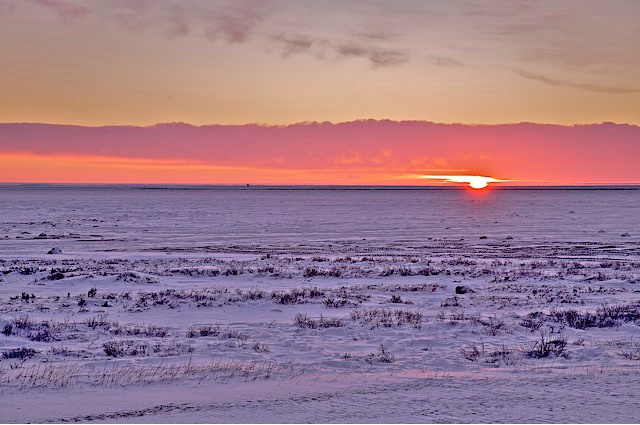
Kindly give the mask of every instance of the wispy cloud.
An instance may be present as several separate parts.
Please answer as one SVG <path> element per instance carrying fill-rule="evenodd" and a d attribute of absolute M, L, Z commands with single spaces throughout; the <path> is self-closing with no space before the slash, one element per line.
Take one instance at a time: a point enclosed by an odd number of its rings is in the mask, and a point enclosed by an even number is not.
<path fill-rule="evenodd" d="M 362 57 L 368 59 L 373 67 L 378 67 L 395 65 L 407 62 L 408 58 L 407 54 L 399 50 L 381 48 L 374 46 L 355 43 L 351 42 L 336 45 L 335 50 L 339 55 L 347 57 Z"/>
<path fill-rule="evenodd" d="M 467 65 L 457 60 L 450 57 L 437 55 L 430 55 L 429 57 L 431 64 L 442 67 L 466 67 Z"/>
<path fill-rule="evenodd" d="M 352 41 L 339 41 L 331 40 L 326 38 L 300 34 L 278 34 L 270 36 L 270 39 L 280 44 L 283 49 L 284 56 L 304 53 L 313 54 L 319 57 L 325 57 L 326 52 L 330 51 L 339 57 L 350 57 L 367 59 L 370 64 L 373 68 L 389 66 L 401 64 L 408 61 L 409 57 L 407 53 L 398 49 L 386 48 L 380 47 L 370 43 L 363 43 Z"/>
<path fill-rule="evenodd" d="M 153 30 L 172 38 L 193 35 L 215 41 L 221 41 L 233 44 L 246 43 L 252 40 L 255 33 L 255 28 L 267 19 L 273 0 L 231 0 L 201 3 L 165 0 L 154 1 L 148 0 L 100 0 L 100 6 L 94 8 L 97 16 L 103 21 L 113 22 L 126 32 L 135 33 L 147 30 Z M 94 11 L 84 3 L 72 0 L 28 0 L 33 4 L 50 9 L 55 12 L 61 21 L 67 23 L 84 16 Z M 0 0 L 0 10 L 5 9 L 10 11 L 21 4 L 10 2 L 5 5 L 4 0 Z"/>
<path fill-rule="evenodd" d="M 269 37 L 272 40 L 278 43 L 282 46 L 284 56 L 289 56 L 294 54 L 307 53 L 311 53 L 315 49 L 323 49 L 329 46 L 330 44 L 329 40 L 323 38 L 315 37 L 309 35 L 297 34 L 276 34 Z"/>
<path fill-rule="evenodd" d="M 220 7 L 203 14 L 201 18 L 205 26 L 205 36 L 213 40 L 222 39 L 230 43 L 243 43 L 248 41 L 253 32 L 255 27 L 265 18 L 268 7 L 271 2 L 267 0 L 237 0 L 228 3 L 225 7 Z"/>
<path fill-rule="evenodd" d="M 188 15 L 182 8 L 177 5 L 172 5 L 167 8 L 168 25 L 164 32 L 167 36 L 171 38 L 178 37 L 182 37 L 188 35 L 191 31 L 191 27 L 189 21 Z"/>
<path fill-rule="evenodd" d="M 528 79 L 542 82 L 554 86 L 572 87 L 595 92 L 615 94 L 623 94 L 636 93 L 640 92 L 640 88 L 631 88 L 585 83 L 574 82 L 562 79 L 553 78 L 540 74 L 535 74 L 519 69 L 514 69 L 513 72 L 522 77 Z"/>
<path fill-rule="evenodd" d="M 169 38 L 183 37 L 192 34 L 216 41 L 220 40 L 230 43 L 244 43 L 250 40 L 255 27 L 265 19 L 271 0 L 246 0 L 211 2 L 198 3 L 175 1 L 123 0 L 103 0 L 108 2 L 110 14 L 123 29 L 135 32 L 149 28 L 159 30 Z"/>
<path fill-rule="evenodd" d="M 243 44 L 253 42 L 276 42 L 280 46 L 283 58 L 298 54 L 311 54 L 319 58 L 360 58 L 366 60 L 373 69 L 406 63 L 409 59 L 409 53 L 393 45 L 403 36 L 387 29 L 369 29 L 332 33 L 328 35 L 290 31 L 292 23 L 281 24 L 271 20 L 279 5 L 273 0 L 221 0 L 216 2 L 188 3 L 171 0 L 158 1 L 144 0 L 103 0 L 99 7 L 95 7 L 96 17 L 113 22 L 129 34 L 147 31 L 157 31 L 171 39 L 188 36 L 205 38 L 211 41 L 232 44 Z M 61 21 L 69 22 L 94 11 L 78 0 L 29 0 L 34 4 L 54 10 Z M 438 58 L 440 66 L 456 66 L 457 61 Z M 281 28 L 282 32 L 275 32 L 274 28 Z"/>
<path fill-rule="evenodd" d="M 82 17 L 90 13 L 91 9 L 85 6 L 69 0 L 30 0 L 34 3 L 52 10 L 57 14 L 60 20 L 65 21 Z"/>
<path fill-rule="evenodd" d="M 375 30 L 366 30 L 358 32 L 355 32 L 352 34 L 356 37 L 377 42 L 382 41 L 387 41 L 401 39 L 400 33 L 377 29 Z"/>
<path fill-rule="evenodd" d="M 149 13 L 152 5 L 149 0 L 102 0 L 102 3 L 107 5 L 110 12 L 109 18 L 113 19 L 120 28 L 128 32 L 138 32 L 152 26 L 154 22 Z"/>
<path fill-rule="evenodd" d="M 12 0 L 0 0 L 0 17 L 4 17 L 9 15 L 10 14 L 14 11 L 16 7 L 16 3 Z"/>

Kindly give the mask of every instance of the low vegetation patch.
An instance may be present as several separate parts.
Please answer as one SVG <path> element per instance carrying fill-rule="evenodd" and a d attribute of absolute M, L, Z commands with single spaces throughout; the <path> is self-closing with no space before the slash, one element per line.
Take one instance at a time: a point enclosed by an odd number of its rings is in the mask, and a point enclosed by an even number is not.
<path fill-rule="evenodd" d="M 325 297 L 326 290 L 316 287 L 308 287 L 303 288 L 296 288 L 286 291 L 272 291 L 271 298 L 274 302 L 285 305 L 290 304 L 302 304 L 307 303 L 309 299 Z"/>
<path fill-rule="evenodd" d="M 550 317 L 558 323 L 579 329 L 586 329 L 592 327 L 604 328 L 617 326 L 625 322 L 640 322 L 640 303 L 625 305 L 603 305 L 597 308 L 594 312 L 584 311 L 579 311 L 574 309 L 560 310 L 554 310 L 550 312 Z"/>
<path fill-rule="evenodd" d="M 3 333 L 8 336 L 11 335 L 24 337 L 32 341 L 39 342 L 50 342 L 59 340 L 58 333 L 59 329 L 58 323 L 45 321 L 43 322 L 36 322 L 32 320 L 26 315 L 22 315 L 15 318 L 4 326 Z"/>
<path fill-rule="evenodd" d="M 548 357 L 552 354 L 556 357 L 561 357 L 568 358 L 570 354 L 566 351 L 567 345 L 567 340 L 565 336 L 560 334 L 552 335 L 545 332 L 540 332 L 540 338 L 533 344 L 532 348 L 524 353 L 531 358 L 544 358 Z"/>
<path fill-rule="evenodd" d="M 485 332 L 490 335 L 495 336 L 507 332 L 507 328 L 506 324 L 504 320 L 494 316 L 486 318 L 476 317 L 475 322 L 483 326 Z"/>
<path fill-rule="evenodd" d="M 517 364 L 519 359 L 518 351 L 503 344 L 497 345 L 491 348 L 487 348 L 487 346 L 481 339 L 479 342 L 470 344 L 460 349 L 461 356 L 467 360 L 474 362 L 479 362 L 489 364 L 496 366 L 511 366 Z"/>
<path fill-rule="evenodd" d="M 520 321 L 520 325 L 528 329 L 532 332 L 534 332 L 541 328 L 545 323 L 546 319 L 546 315 L 541 311 L 532 312 L 528 313 L 526 317 Z"/>
<path fill-rule="evenodd" d="M 547 323 L 558 325 L 561 327 L 566 326 L 577 329 L 602 328 L 614 327 L 619 326 L 624 323 L 636 323 L 640 324 L 640 303 L 635 303 L 624 305 L 603 305 L 597 308 L 593 311 L 573 309 L 553 309 L 547 314 L 541 311 L 530 312 L 520 321 L 520 325 L 528 329 L 532 332 L 538 331 Z"/>
<path fill-rule="evenodd" d="M 220 335 L 221 331 L 221 327 L 218 325 L 193 325 L 188 328 L 187 333 L 187 338 L 210 337 L 208 336 L 216 337 Z"/>
<path fill-rule="evenodd" d="M 197 363 L 190 360 L 179 364 L 167 363 L 152 365 L 141 365 L 115 362 L 106 367 L 97 367 L 85 366 L 68 362 L 60 363 L 45 363 L 23 366 L 13 369 L 3 369 L 4 374 L 3 379 L 22 389 L 39 388 L 60 388 L 76 386 L 109 387 L 120 387 L 130 385 L 144 385 L 156 383 L 166 383 L 190 380 L 195 382 L 210 381 L 226 382 L 232 379 L 247 381 L 274 379 L 281 380 L 294 377 L 301 372 L 288 363 L 244 361 L 228 361 L 224 360 L 205 363 Z"/>
<path fill-rule="evenodd" d="M 104 353 L 110 357 L 136 357 L 153 356 L 163 357 L 174 356 L 193 352 L 193 347 L 184 344 L 176 343 L 154 343 L 142 340 L 111 340 L 106 342 L 102 345 Z"/>
<path fill-rule="evenodd" d="M 353 321 L 370 326 L 372 329 L 380 327 L 389 327 L 400 326 L 406 324 L 410 325 L 416 328 L 420 328 L 423 320 L 423 314 L 416 310 L 381 308 L 358 308 L 351 311 L 350 316 Z"/>
<path fill-rule="evenodd" d="M 252 347 L 253 350 L 259 353 L 265 353 L 270 351 L 270 349 L 268 345 L 263 343 L 255 343 Z"/>
<path fill-rule="evenodd" d="M 140 336 L 160 338 L 165 338 L 171 335 L 168 327 L 160 326 L 149 324 L 142 325 L 138 324 L 132 324 L 120 325 L 115 323 L 110 327 L 108 329 L 109 333 L 115 336 Z"/>
<path fill-rule="evenodd" d="M 347 360 L 355 359 L 356 360 L 363 360 L 369 364 L 376 363 L 394 363 L 396 360 L 395 356 L 393 355 L 385 345 L 381 344 L 377 352 L 369 354 L 362 355 L 356 355 L 349 353 L 345 353 L 342 357 Z"/>
<path fill-rule="evenodd" d="M 35 356 L 37 352 L 36 350 L 31 348 L 26 347 L 16 348 L 7 350 L 2 352 L 2 359 L 18 359 L 22 360 L 31 358 Z"/>
<path fill-rule="evenodd" d="M 352 303 L 347 299 L 342 298 L 336 299 L 332 297 L 325 299 L 323 302 L 326 308 L 340 308 L 346 306 L 352 305 L 354 303 Z"/>
<path fill-rule="evenodd" d="M 628 348 L 622 349 L 619 353 L 620 356 L 628 360 L 640 360 L 640 342 L 638 342 L 632 343 L 634 342 L 630 343 Z"/>
<path fill-rule="evenodd" d="M 317 319 L 312 318 L 308 315 L 299 313 L 295 316 L 293 321 L 296 326 L 303 329 L 314 329 L 333 328 L 345 326 L 340 318 L 326 318 L 322 315 Z"/>

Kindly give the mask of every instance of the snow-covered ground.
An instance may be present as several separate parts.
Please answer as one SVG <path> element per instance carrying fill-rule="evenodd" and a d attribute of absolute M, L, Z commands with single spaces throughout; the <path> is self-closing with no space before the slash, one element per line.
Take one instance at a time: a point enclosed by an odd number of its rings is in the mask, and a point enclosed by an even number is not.
<path fill-rule="evenodd" d="M 0 422 L 86 421 L 131 422 L 636 422 L 640 421 L 640 190 L 343 190 L 187 189 L 2 186 L 0 196 Z"/>

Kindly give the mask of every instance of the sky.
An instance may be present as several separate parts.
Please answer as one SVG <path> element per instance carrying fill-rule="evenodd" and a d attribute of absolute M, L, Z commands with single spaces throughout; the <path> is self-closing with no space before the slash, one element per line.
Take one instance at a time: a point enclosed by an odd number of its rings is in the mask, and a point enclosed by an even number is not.
<path fill-rule="evenodd" d="M 637 152 L 640 99 L 640 1 L 622 1 L 433 1 L 411 0 L 382 1 L 236 0 L 0 0 L 0 123 L 35 123 L 89 127 L 85 142 L 93 147 L 87 153 L 71 151 L 65 138 L 48 137 L 53 127 L 39 127 L 38 143 L 50 146 L 45 152 L 35 147 L 32 132 L 28 142 L 14 126 L 0 128 L 0 181 L 60 181 L 123 182 L 231 183 L 351 184 L 400 181 L 407 184 L 426 184 L 408 176 L 481 173 L 500 179 L 529 183 L 640 183 L 640 174 L 617 166 L 602 156 L 598 168 L 578 154 L 562 169 L 535 167 L 533 155 L 523 169 L 523 152 L 536 152 L 544 157 L 564 157 L 568 143 L 521 125 L 517 150 L 504 140 L 489 147 L 487 140 L 455 139 L 474 126 L 502 134 L 502 124 L 530 123 L 551 124 L 570 132 L 578 125 L 608 122 L 624 125 L 618 153 L 624 164 Z M 444 123 L 449 134 L 436 138 L 412 134 L 409 140 L 397 139 L 398 129 L 372 147 L 343 136 L 344 146 L 331 140 L 331 127 L 350 122 L 370 125 L 355 125 L 363 138 L 388 120 L 411 127 L 413 123 Z M 158 124 L 177 122 L 203 127 L 222 126 L 230 132 L 210 132 L 206 141 L 181 137 L 167 142 L 178 146 L 174 157 L 153 155 Z M 103 126 L 148 129 L 137 142 L 145 154 L 130 157 L 112 148 L 122 142 L 97 130 Z M 238 154 L 213 157 L 181 158 L 177 152 L 196 150 L 203 144 L 231 144 Z M 575 134 L 591 129 L 586 157 L 597 158 L 610 141 L 599 126 L 586 126 Z M 318 162 L 300 160 L 306 152 L 281 146 L 307 146 L 306 140 L 290 139 L 302 127 L 313 141 Z M 280 139 L 271 137 L 269 143 L 246 142 L 256 125 L 270 135 L 270 129 L 288 127 Z M 379 159 L 374 172 L 357 161 L 334 167 L 346 151 L 355 158 Z M 487 156 L 508 163 L 507 151 L 521 167 L 492 166 Z M 247 159 L 255 156 L 280 159 L 260 165 Z M 28 172 L 36 162 L 41 178 Z M 393 152 L 392 157 L 379 156 L 382 151 Z M 334 124 L 309 126 L 311 122 Z"/>

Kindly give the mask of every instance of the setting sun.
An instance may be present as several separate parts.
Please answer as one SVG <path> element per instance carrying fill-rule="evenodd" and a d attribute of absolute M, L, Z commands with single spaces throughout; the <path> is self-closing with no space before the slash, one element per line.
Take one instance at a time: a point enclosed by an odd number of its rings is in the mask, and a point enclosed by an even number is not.
<path fill-rule="evenodd" d="M 488 184 L 486 179 L 478 177 L 473 177 L 475 178 L 471 178 L 469 184 L 471 188 L 476 189 L 481 189 L 487 187 Z"/>
<path fill-rule="evenodd" d="M 490 177 L 485 176 L 469 175 L 423 175 L 419 177 L 423 179 L 440 180 L 445 183 L 453 182 L 454 183 L 468 183 L 471 188 L 476 189 L 482 189 L 487 187 L 489 183 L 498 182 L 504 182 L 509 180 L 498 179 Z"/>

